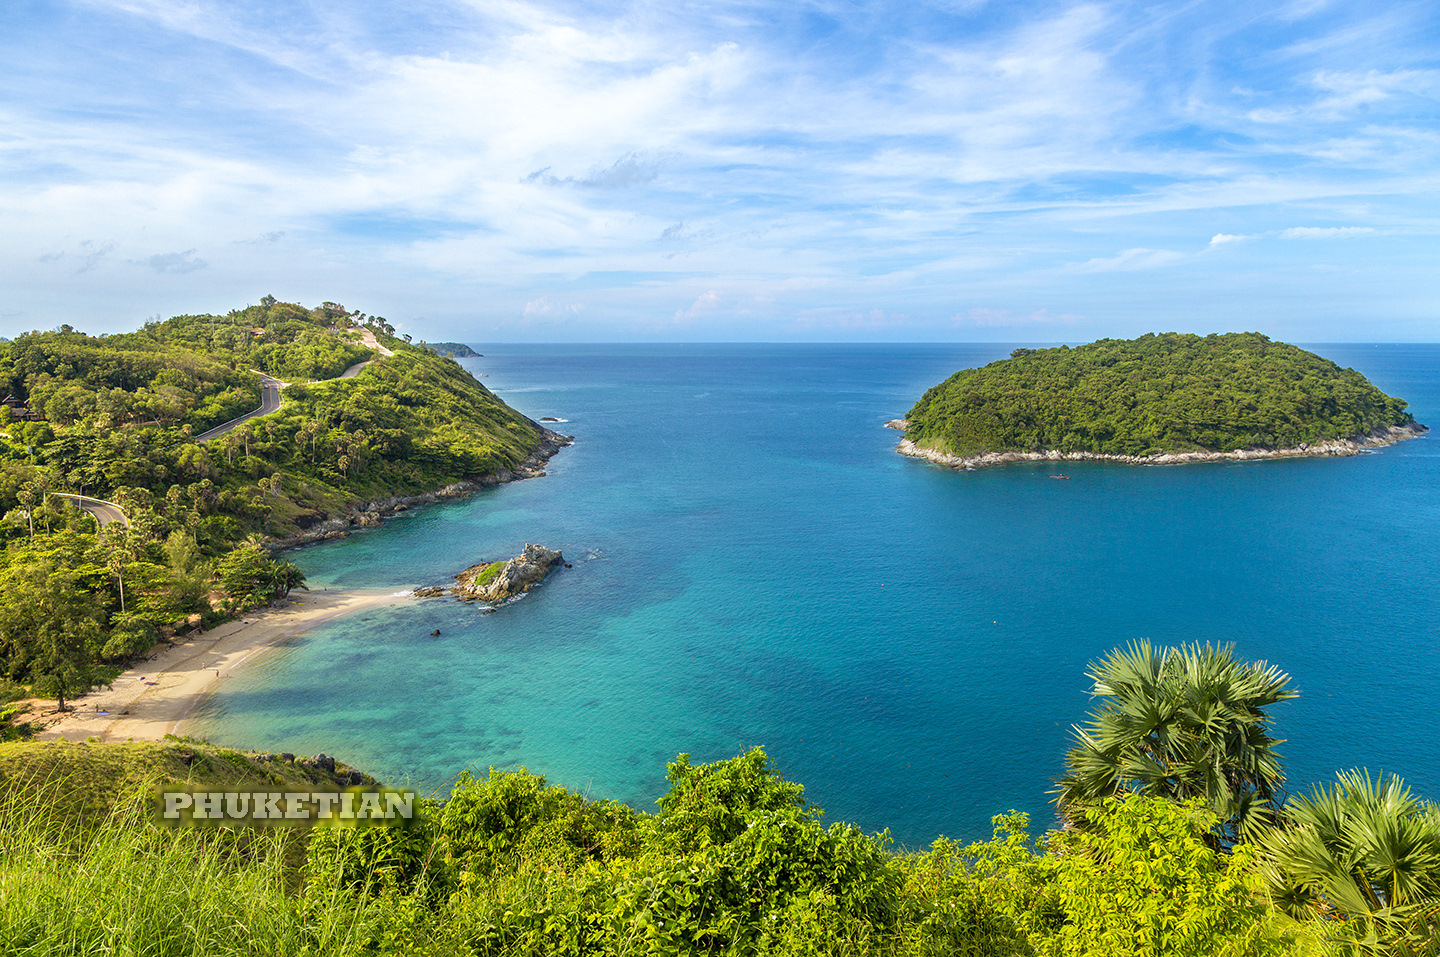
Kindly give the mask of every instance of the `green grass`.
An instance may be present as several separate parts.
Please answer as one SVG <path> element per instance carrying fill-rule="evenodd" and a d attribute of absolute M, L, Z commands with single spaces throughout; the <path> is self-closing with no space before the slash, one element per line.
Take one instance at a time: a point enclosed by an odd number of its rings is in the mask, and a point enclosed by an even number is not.
<path fill-rule="evenodd" d="M 244 834 L 164 827 L 151 822 L 145 786 L 129 789 L 95 827 L 53 817 L 51 810 L 65 799 L 59 786 L 10 794 L 0 810 L 0 946 L 0 953 L 38 955 L 120 954 L 142 957 L 181 955 L 325 955 L 360 953 L 386 919 L 374 902 L 335 891 L 299 894 L 300 831 L 285 828 Z"/>
<path fill-rule="evenodd" d="M 498 572 L 508 563 L 504 560 L 491 563 L 476 576 L 475 583 L 477 587 L 484 586 L 494 579 Z"/>
<path fill-rule="evenodd" d="M 10 808 L 25 795 L 44 794 L 52 811 L 60 817 L 79 822 L 102 820 L 140 788 L 177 784 L 204 786 L 219 790 L 310 787 L 315 779 L 336 782 L 337 776 L 282 759 L 263 760 L 258 754 L 223 748 L 192 740 L 173 737 L 161 742 L 94 743 L 83 742 L 0 742 L 0 801 Z M 347 773 L 350 769 L 337 763 L 337 773 Z"/>
<path fill-rule="evenodd" d="M 759 752 L 711 765 L 670 764 L 671 789 L 657 814 L 641 814 L 557 788 L 523 771 L 458 782 L 446 805 L 426 804 L 410 827 L 326 830 L 165 827 L 152 818 L 154 788 L 178 780 L 233 789 L 305 778 L 305 768 L 188 740 L 157 743 L 0 746 L 0 954 L 177 957 L 181 955 L 603 955 L 676 954 L 913 957 L 968 955 L 1154 957 L 1153 952 L 1108 938 L 1099 949 L 1063 947 L 1067 926 L 1087 918 L 1069 899 L 1088 893 L 1090 873 L 1106 863 L 1087 861 L 1079 844 L 1058 857 L 1031 843 L 1022 814 L 998 820 L 997 840 L 964 848 L 942 839 L 926 854 L 893 853 L 885 842 L 846 825 L 825 825 Z M 1295 928 L 1274 926 L 1236 886 L 1209 910 L 1186 911 L 1201 881 L 1188 877 L 1141 891 L 1141 899 L 1210 927 L 1238 915 L 1251 945 L 1202 950 L 1204 954 L 1263 957 L 1323 952 Z M 1211 860 L 1196 829 L 1185 833 L 1196 867 Z M 1122 882 L 1152 880 L 1146 873 L 1111 875 Z M 1067 870 L 1082 867 L 1086 881 L 1066 879 Z M 1171 823 L 1190 821 L 1181 810 L 1169 811 Z"/>

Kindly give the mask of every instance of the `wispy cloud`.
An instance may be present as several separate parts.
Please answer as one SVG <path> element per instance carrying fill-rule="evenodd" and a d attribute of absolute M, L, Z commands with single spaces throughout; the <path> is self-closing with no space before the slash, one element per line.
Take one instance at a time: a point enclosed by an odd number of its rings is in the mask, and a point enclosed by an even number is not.
<path fill-rule="evenodd" d="M 1376 233 L 1375 228 L 1347 226 L 1348 227 L 1294 227 L 1283 230 L 1280 235 L 1286 239 L 1324 239 L 1347 238 L 1372 235 Z"/>
<path fill-rule="evenodd" d="M 954 316 L 951 322 L 956 326 L 982 329 L 993 328 L 1021 329 L 1051 326 L 1073 326 L 1086 321 L 1083 316 L 1068 313 L 1052 314 L 1048 309 L 1042 308 L 1026 314 L 1017 314 L 1009 310 L 976 307 Z"/>
<path fill-rule="evenodd" d="M 1073 266 L 1074 271 L 1085 273 L 1114 272 L 1127 272 L 1154 269 L 1172 265 L 1186 258 L 1184 254 L 1172 250 L 1141 248 L 1132 248 L 1112 257 L 1093 258 Z"/>
<path fill-rule="evenodd" d="M 138 263 L 145 266 L 159 273 L 181 275 L 205 268 L 209 264 L 204 260 L 200 259 L 195 255 L 197 250 L 193 248 L 182 252 L 174 252 L 151 255 Z"/>
<path fill-rule="evenodd" d="M 81 0 L 87 20 L 76 29 L 54 5 L 21 5 L 0 33 L 8 83 L 0 98 L 0 276 L 22 312 L 66 298 L 78 309 L 109 303 L 97 322 L 121 325 L 159 305 L 177 312 L 245 303 L 263 292 L 344 300 L 396 317 L 424 314 L 437 324 L 546 322 L 580 337 L 605 338 L 682 319 L 688 329 L 764 337 L 783 329 L 907 329 L 913 337 L 1013 327 L 1037 311 L 1036 288 L 1055 316 L 1107 315 L 1124 333 L 1158 320 L 1129 290 L 1144 283 L 1154 302 L 1185 302 L 1190 315 L 1234 314 L 1309 267 L 1320 246 L 1272 240 L 1371 237 L 1347 262 L 1381 298 L 1371 312 L 1411 313 L 1431 281 L 1414 266 L 1440 220 L 1439 72 L 1432 65 L 1440 19 L 1421 4 L 1376 10 L 1355 0 L 1298 0 L 1269 14 L 1170 0 L 1145 9 L 1083 0 L 1044 7 L 971 2 L 792 6 L 775 0 L 667 8 L 625 0 L 599 8 L 541 0 L 315 1 Z M 1297 322 L 1346 317 L 1357 282 L 1308 278 L 1283 290 Z M 983 302 L 1009 325 L 955 319 L 957 302 Z M 1202 253 L 1244 243 L 1244 257 Z M 1185 295 L 1165 296 L 1164 283 L 1186 283 Z"/>

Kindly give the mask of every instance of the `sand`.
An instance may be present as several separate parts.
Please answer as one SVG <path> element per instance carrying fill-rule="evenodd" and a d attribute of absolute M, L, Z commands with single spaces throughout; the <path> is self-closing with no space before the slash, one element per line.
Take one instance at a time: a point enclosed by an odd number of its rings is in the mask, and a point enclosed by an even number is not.
<path fill-rule="evenodd" d="M 21 720 L 48 723 L 37 739 L 81 741 L 94 736 L 103 741 L 160 740 L 167 734 L 177 734 L 196 704 L 219 686 L 231 672 L 277 642 L 295 636 L 322 623 L 376 606 L 411 600 L 409 593 L 390 590 L 296 592 L 277 608 L 256 609 L 242 617 L 167 648 L 162 645 L 158 656 L 120 675 L 108 689 L 93 692 L 66 704 L 75 710 L 54 714 L 55 701 L 37 702 Z"/>

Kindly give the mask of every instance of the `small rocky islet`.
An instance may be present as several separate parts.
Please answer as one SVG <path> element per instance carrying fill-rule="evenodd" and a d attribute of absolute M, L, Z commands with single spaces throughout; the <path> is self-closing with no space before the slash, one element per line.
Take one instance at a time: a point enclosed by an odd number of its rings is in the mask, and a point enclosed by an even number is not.
<path fill-rule="evenodd" d="M 565 564 L 561 551 L 528 542 L 521 554 L 511 559 L 477 563 L 456 574 L 454 586 L 429 586 L 415 589 L 414 594 L 418 597 L 434 597 L 452 595 L 458 600 L 469 602 L 484 602 L 493 608 L 512 600 L 535 588 L 553 571 Z"/>

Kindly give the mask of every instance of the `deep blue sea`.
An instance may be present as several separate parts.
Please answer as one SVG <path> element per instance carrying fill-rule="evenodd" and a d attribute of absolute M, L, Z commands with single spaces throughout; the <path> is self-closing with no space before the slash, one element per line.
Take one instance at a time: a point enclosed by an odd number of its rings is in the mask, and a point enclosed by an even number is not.
<path fill-rule="evenodd" d="M 381 528 L 291 554 L 317 589 L 442 584 L 468 564 L 513 556 L 529 541 L 560 548 L 572 564 L 526 598 L 491 615 L 448 599 L 419 601 L 328 624 L 259 658 L 201 707 L 193 733 L 227 744 L 338 756 L 387 780 L 441 788 L 463 768 L 526 767 L 560 784 L 648 809 L 665 789 L 665 764 L 681 751 L 708 762 L 760 745 L 829 817 L 889 831 L 904 846 L 989 836 L 991 816 L 1015 808 L 1053 824 L 1047 791 L 1062 768 L 1070 729 L 1091 707 L 1085 666 L 1108 649 L 1134 640 L 1234 642 L 1247 659 L 1267 659 L 1290 673 L 1302 697 L 1272 709 L 1293 790 L 1356 766 L 1398 772 L 1420 793 L 1440 800 L 1440 607 L 1440 440 L 1428 437 L 1351 458 L 1156 467 L 1066 463 L 1070 481 L 1051 480 L 1051 464 L 956 473 L 893 453 L 899 434 L 882 426 L 953 371 L 1007 356 L 1012 345 L 476 345 L 485 357 L 463 360 L 494 392 L 531 417 L 556 416 L 578 441 L 551 461 L 548 476 L 408 513 Z M 1311 347 L 1409 402 L 1419 421 L 1440 427 L 1440 345 L 1328 345 Z"/>

